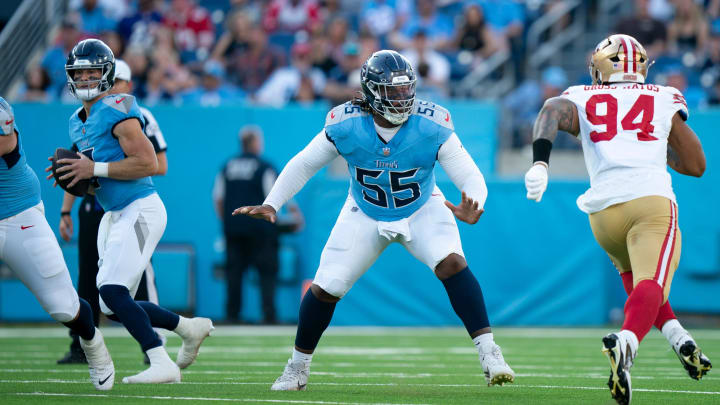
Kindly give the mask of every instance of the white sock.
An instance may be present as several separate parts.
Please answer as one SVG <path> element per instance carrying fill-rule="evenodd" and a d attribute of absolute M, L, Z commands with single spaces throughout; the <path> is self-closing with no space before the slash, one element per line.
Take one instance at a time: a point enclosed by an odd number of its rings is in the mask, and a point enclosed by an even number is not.
<path fill-rule="evenodd" d="M 472 339 L 474 344 L 478 349 L 478 350 L 482 352 L 484 347 L 486 347 L 489 345 L 494 343 L 494 339 L 493 334 L 492 332 L 488 333 L 482 334 Z"/>
<path fill-rule="evenodd" d="M 300 352 L 297 349 L 293 348 L 292 357 L 292 361 L 293 363 L 300 362 L 304 363 L 308 367 L 311 362 L 313 354 L 308 354 Z"/>
<path fill-rule="evenodd" d="M 625 330 L 623 329 L 617 334 L 623 336 L 629 344 L 631 349 L 633 353 L 637 353 L 639 342 L 637 337 L 634 332 L 633 332 L 629 330 Z"/>
<path fill-rule="evenodd" d="M 188 324 L 189 318 L 186 318 L 182 316 L 179 316 L 179 321 L 177 326 L 174 330 L 174 332 L 181 336 L 182 336 L 188 332 Z"/>
<path fill-rule="evenodd" d="M 663 335 L 672 345 L 676 344 L 678 339 L 685 335 L 689 335 L 685 329 L 682 326 L 677 319 L 671 319 L 664 324 L 661 330 Z"/>
<path fill-rule="evenodd" d="M 151 365 L 159 365 L 165 363 L 165 364 L 170 363 L 175 364 L 170 358 L 167 352 L 163 346 L 159 346 L 148 350 L 147 349 L 146 353 L 150 359 Z"/>

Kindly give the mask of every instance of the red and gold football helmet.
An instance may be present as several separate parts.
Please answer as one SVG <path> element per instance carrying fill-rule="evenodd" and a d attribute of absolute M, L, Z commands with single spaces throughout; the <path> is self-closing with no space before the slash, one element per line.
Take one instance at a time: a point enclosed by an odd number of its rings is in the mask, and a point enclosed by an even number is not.
<path fill-rule="evenodd" d="M 647 54 L 644 48 L 636 39 L 631 36 L 622 34 L 616 34 L 603 39 L 596 47 L 592 55 L 589 67 L 591 77 L 594 84 L 600 84 L 614 82 L 629 82 L 644 83 L 650 65 Z"/>

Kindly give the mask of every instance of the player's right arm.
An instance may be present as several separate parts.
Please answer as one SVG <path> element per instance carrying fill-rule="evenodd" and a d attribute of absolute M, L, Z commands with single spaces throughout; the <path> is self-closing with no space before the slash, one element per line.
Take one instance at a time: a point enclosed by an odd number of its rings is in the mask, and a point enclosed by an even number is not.
<path fill-rule="evenodd" d="M 572 101 L 562 97 L 556 97 L 546 100 L 535 122 L 533 129 L 533 164 L 524 177 L 527 191 L 527 198 L 540 203 L 543 194 L 547 187 L 549 160 L 552 144 L 556 137 L 559 129 L 577 136 L 580 130 L 577 108 Z"/>
<path fill-rule="evenodd" d="M 252 217 L 266 220 L 273 223 L 276 221 L 276 212 L 300 190 L 313 175 L 339 155 L 335 146 L 326 135 L 325 130 L 321 130 L 305 148 L 291 159 L 283 169 L 262 205 L 258 206 L 244 206 L 233 211 L 232 215 L 247 215 Z"/>
<path fill-rule="evenodd" d="M 698 177 L 702 176 L 705 170 L 706 164 L 705 155 L 699 139 L 692 129 L 689 127 L 678 111 L 672 118 L 672 125 L 668 140 L 667 162 L 669 166 L 677 172 L 681 174 Z"/>

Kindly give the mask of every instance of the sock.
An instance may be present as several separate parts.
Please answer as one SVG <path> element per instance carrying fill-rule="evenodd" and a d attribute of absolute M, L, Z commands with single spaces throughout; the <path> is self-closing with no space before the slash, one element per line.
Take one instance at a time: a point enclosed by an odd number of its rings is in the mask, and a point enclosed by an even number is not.
<path fill-rule="evenodd" d="M 332 318 L 336 304 L 321 301 L 312 293 L 311 289 L 308 289 L 301 303 L 299 314 L 299 319 L 295 342 L 295 346 L 308 351 L 314 351 L 324 331 L 328 326 Z"/>
<path fill-rule="evenodd" d="M 167 352 L 164 347 L 160 346 L 159 347 L 155 347 L 147 350 L 146 353 L 150 361 L 151 365 L 166 363 L 174 363 L 170 358 Z"/>
<path fill-rule="evenodd" d="M 466 266 L 466 268 L 445 280 L 442 281 L 454 310 L 465 326 L 469 334 L 490 326 L 487 314 L 481 288 L 473 273 Z"/>
<path fill-rule="evenodd" d="M 633 273 L 631 272 L 620 273 L 624 288 L 629 297 L 633 289 Z"/>
<path fill-rule="evenodd" d="M 312 358 L 313 354 L 308 354 L 297 351 L 297 349 L 293 348 L 292 359 L 292 363 L 301 362 L 307 366 L 311 363 Z"/>
<path fill-rule="evenodd" d="M 130 296 L 128 289 L 121 285 L 111 285 L 102 285 L 99 290 L 100 295 L 105 303 L 118 319 L 141 346 L 142 350 L 146 352 L 163 344 L 153 329 L 147 314 Z"/>
<path fill-rule="evenodd" d="M 660 286 L 653 280 L 643 280 L 634 288 L 625 305 L 625 320 L 621 329 L 632 331 L 636 336 L 640 342 L 651 328 L 658 314 L 659 309 L 663 299 L 663 292 Z"/>
<path fill-rule="evenodd" d="M 485 351 L 482 349 L 484 348 L 493 343 L 494 343 L 493 333 L 486 333 L 478 336 L 472 339 L 476 347 L 481 352 Z"/>
<path fill-rule="evenodd" d="M 659 330 L 663 330 L 665 324 L 671 320 L 675 320 L 678 326 L 680 326 L 679 322 L 677 322 L 676 317 L 672 309 L 668 299 L 659 309 L 658 314 L 654 323 L 655 327 Z"/>
<path fill-rule="evenodd" d="M 93 315 L 92 310 L 88 302 L 81 298 L 79 298 L 79 307 L 78 316 L 73 320 L 63 324 L 76 334 L 86 340 L 92 340 L 95 334 L 95 326 L 93 322 Z"/>
<path fill-rule="evenodd" d="M 633 355 L 637 354 L 638 346 L 639 346 L 639 342 L 638 338 L 635 333 L 630 330 L 623 329 L 617 334 L 620 336 L 624 337 L 627 343 L 628 341 L 630 348 L 632 351 Z"/>
<path fill-rule="evenodd" d="M 663 326 L 661 330 L 662 334 L 671 345 L 676 346 L 680 346 L 677 344 L 681 342 L 683 343 L 690 337 L 688 332 L 684 329 L 677 319 L 673 319 L 666 322 Z"/>
<path fill-rule="evenodd" d="M 159 306 L 149 301 L 135 301 L 147 314 L 153 327 L 157 327 L 172 331 L 179 325 L 180 316 Z"/>

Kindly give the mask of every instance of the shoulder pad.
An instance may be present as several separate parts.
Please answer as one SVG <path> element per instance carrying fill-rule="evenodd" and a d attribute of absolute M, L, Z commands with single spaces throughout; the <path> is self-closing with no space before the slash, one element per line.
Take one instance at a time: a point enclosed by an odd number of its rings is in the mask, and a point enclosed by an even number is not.
<path fill-rule="evenodd" d="M 577 85 L 569 87 L 561 93 L 561 96 L 566 96 L 578 91 L 581 91 L 588 86 Z"/>
<path fill-rule="evenodd" d="M 673 107 L 676 111 L 680 112 L 681 117 L 686 121 L 689 116 L 689 110 L 684 96 L 681 91 L 674 87 L 668 86 L 659 86 L 671 99 Z"/>
<path fill-rule="evenodd" d="M 127 94 L 115 94 L 104 97 L 101 101 L 106 105 L 125 114 L 129 114 L 132 108 L 135 103 L 135 97 L 131 95 Z"/>
<path fill-rule="evenodd" d="M 413 114 L 431 121 L 436 124 L 448 129 L 454 132 L 454 125 L 448 110 L 441 106 L 427 101 L 417 100 Z"/>
<path fill-rule="evenodd" d="M 0 110 L 0 136 L 7 136 L 12 134 L 15 127 L 14 118 L 12 109 L 9 105 L 5 100 L 0 98 L 4 104 Z"/>
<path fill-rule="evenodd" d="M 364 116 L 368 114 L 367 112 L 363 112 L 360 106 L 353 105 L 351 102 L 347 102 L 331 109 L 329 113 L 326 115 L 326 119 L 325 126 L 335 125 L 347 119 L 351 118 Z"/>

